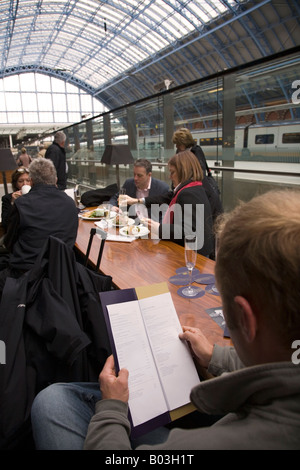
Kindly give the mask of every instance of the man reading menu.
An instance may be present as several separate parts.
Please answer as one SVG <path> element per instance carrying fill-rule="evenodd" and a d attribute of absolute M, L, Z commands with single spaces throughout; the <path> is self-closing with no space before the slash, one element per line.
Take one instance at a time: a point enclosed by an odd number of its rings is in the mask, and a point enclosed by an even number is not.
<path fill-rule="evenodd" d="M 216 377 L 202 382 L 191 389 L 191 400 L 200 413 L 225 415 L 211 426 L 188 429 L 175 428 L 165 435 L 152 440 L 152 445 L 146 445 L 147 439 L 137 449 L 159 450 L 260 449 L 300 449 L 300 413 L 300 277 L 299 273 L 300 259 L 300 200 L 299 191 L 271 191 L 237 207 L 220 225 L 220 232 L 215 273 L 217 286 L 222 298 L 224 316 L 235 347 L 222 347 L 210 344 L 198 329 L 186 326 L 179 335 L 182 341 L 188 341 L 199 363 Z M 109 357 L 100 375 L 100 391 L 91 393 L 88 386 L 75 384 L 53 385 L 41 392 L 33 407 L 32 419 L 37 447 L 46 449 L 71 448 L 129 450 L 133 448 L 130 439 L 130 423 L 127 415 L 130 392 L 128 385 L 128 372 L 125 368 L 116 373 L 113 358 Z"/>

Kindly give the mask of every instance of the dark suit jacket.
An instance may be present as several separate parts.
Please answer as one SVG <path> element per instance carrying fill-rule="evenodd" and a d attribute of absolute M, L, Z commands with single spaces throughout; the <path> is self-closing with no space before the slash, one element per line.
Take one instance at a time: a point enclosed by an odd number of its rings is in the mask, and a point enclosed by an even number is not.
<path fill-rule="evenodd" d="M 12 193 L 8 193 L 10 194 L 5 194 L 2 198 L 2 224 L 1 224 L 5 231 L 7 230 L 9 218 L 13 207 L 11 204 L 12 198 Z"/>
<path fill-rule="evenodd" d="M 161 195 L 166 193 L 170 190 L 168 184 L 162 181 L 152 177 L 151 182 L 151 186 L 149 192 L 149 197 Z M 133 198 L 136 198 L 136 193 L 137 189 L 134 182 L 134 178 L 128 178 L 123 185 L 123 189 L 124 187 L 127 195 Z M 114 206 L 118 206 L 118 202 L 119 192 L 109 199 L 109 203 Z M 148 207 L 148 214 L 151 218 L 151 207 Z"/>
<path fill-rule="evenodd" d="M 66 159 L 66 152 L 64 148 L 60 147 L 61 146 L 54 141 L 47 150 L 45 154 L 45 158 L 52 160 L 57 172 L 57 187 L 62 190 L 66 189 L 67 185 Z"/>

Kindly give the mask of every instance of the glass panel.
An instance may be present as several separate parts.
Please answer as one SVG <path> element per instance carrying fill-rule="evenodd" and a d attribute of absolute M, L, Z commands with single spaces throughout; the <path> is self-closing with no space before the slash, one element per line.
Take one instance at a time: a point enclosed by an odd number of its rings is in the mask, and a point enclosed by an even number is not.
<path fill-rule="evenodd" d="M 50 77 L 45 75 L 39 74 L 37 78 L 36 83 L 37 90 L 41 92 L 44 91 L 51 91 L 51 84 Z"/>
<path fill-rule="evenodd" d="M 40 122 L 51 123 L 53 123 L 54 119 L 53 118 L 53 113 L 51 112 L 39 112 Z"/>
<path fill-rule="evenodd" d="M 5 93 L 0 91 L 0 111 L 6 111 L 5 97 Z"/>
<path fill-rule="evenodd" d="M 4 90 L 8 92 L 9 91 L 19 91 L 19 76 L 17 75 L 15 76 L 5 77 L 3 80 L 4 86 Z"/>
<path fill-rule="evenodd" d="M 54 112 L 54 122 L 57 123 L 64 123 L 68 122 L 68 117 L 67 113 L 59 112 Z"/>
<path fill-rule="evenodd" d="M 37 111 L 37 98 L 35 93 L 22 93 L 22 98 L 23 110 L 26 111 Z"/>
<path fill-rule="evenodd" d="M 24 122 L 27 123 L 34 123 L 38 121 L 38 113 L 36 112 L 24 112 L 23 114 L 24 118 Z"/>
<path fill-rule="evenodd" d="M 273 144 L 274 142 L 274 134 L 257 134 L 255 137 L 255 144 L 261 145 L 262 144 Z"/>
<path fill-rule="evenodd" d="M 103 166 L 100 161 L 105 147 L 105 138 L 111 137 L 111 143 L 129 143 L 134 158 L 146 158 L 152 161 L 154 176 L 169 182 L 167 161 L 176 150 L 168 140 L 172 131 L 182 127 L 189 128 L 196 143 L 202 147 L 214 176 L 220 188 L 225 209 L 230 210 L 239 199 L 248 200 L 256 193 L 279 187 L 300 186 L 300 178 L 295 176 L 250 173 L 252 170 L 300 172 L 300 103 L 291 102 L 293 90 L 291 85 L 300 72 L 300 65 L 278 67 L 273 63 L 245 71 L 234 76 L 231 82 L 222 78 L 204 81 L 175 91 L 150 98 L 133 106 L 128 105 L 123 108 L 92 120 L 93 149 L 88 142 L 88 129 L 80 126 L 80 149 L 94 151 L 95 162 L 93 170 L 90 162 L 81 161 L 77 174 L 86 188 L 96 179 L 95 187 L 103 187 L 116 181 L 114 169 L 109 166 Z M 232 102 L 226 98 L 228 94 L 235 97 L 235 108 L 230 108 L 233 125 L 232 136 L 227 136 L 228 141 L 223 139 L 223 115 Z M 128 165 L 120 168 L 120 177 L 121 183 L 128 177 L 132 177 L 132 166 Z M 222 170 L 227 152 L 229 148 L 233 157 L 232 166 Z M 172 105 L 168 109 L 167 97 L 172 99 Z M 239 169 L 250 170 L 239 173 Z M 283 96 L 290 97 L 285 102 Z M 228 142 L 234 144 L 230 148 Z M 104 125 L 106 118 L 109 123 Z"/>
<path fill-rule="evenodd" d="M 18 112 L 9 112 L 7 113 L 8 119 L 8 123 L 19 123 L 23 122 L 23 117 L 22 113 Z"/>
<path fill-rule="evenodd" d="M 53 107 L 55 111 L 65 111 L 67 110 L 66 99 L 66 95 L 64 94 L 54 94 L 52 95 L 53 103 Z"/>
<path fill-rule="evenodd" d="M 7 114 L 3 112 L 0 112 L 0 123 L 6 124 L 8 122 L 7 118 Z"/>
<path fill-rule="evenodd" d="M 29 91 L 35 91 L 35 75 L 32 73 L 28 73 L 24 74 L 20 74 L 20 89 L 22 92 Z"/>
<path fill-rule="evenodd" d="M 52 104 L 52 95 L 50 94 L 44 93 L 40 93 L 37 95 L 38 101 L 38 105 L 39 111 L 51 111 L 53 107 Z"/>
<path fill-rule="evenodd" d="M 282 143 L 291 144 L 295 144 L 300 143 L 300 132 L 296 133 L 284 133 L 282 137 Z"/>
<path fill-rule="evenodd" d="M 79 111 L 80 109 L 80 107 L 79 96 L 74 94 L 69 94 L 68 96 L 67 94 L 68 111 Z"/>
<path fill-rule="evenodd" d="M 7 110 L 11 111 L 20 110 L 22 109 L 21 100 L 21 94 L 19 93 L 6 93 L 5 98 L 6 98 L 6 102 Z"/>

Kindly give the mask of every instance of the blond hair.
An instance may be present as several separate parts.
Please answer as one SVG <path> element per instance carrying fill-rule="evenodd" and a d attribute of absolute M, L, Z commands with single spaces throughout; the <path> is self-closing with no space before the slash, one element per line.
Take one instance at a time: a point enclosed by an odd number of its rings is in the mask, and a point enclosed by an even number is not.
<path fill-rule="evenodd" d="M 200 164 L 198 160 L 195 156 L 191 151 L 185 150 L 174 155 L 168 162 L 168 166 L 174 166 L 176 169 L 178 177 L 180 183 L 184 182 L 188 180 L 197 181 L 202 181 L 203 177 L 203 172 Z"/>
<path fill-rule="evenodd" d="M 234 318 L 231 314 L 234 310 L 233 305 L 235 296 L 240 295 L 246 298 L 254 309 L 262 314 L 272 329 L 276 331 L 285 344 L 290 346 L 292 340 L 300 336 L 300 315 L 299 311 L 300 299 L 300 191 L 294 190 L 272 191 L 254 198 L 246 203 L 242 203 L 233 210 L 231 214 L 226 214 L 223 223 L 219 224 L 218 245 L 216 268 L 216 276 L 217 284 L 222 296 L 224 310 L 227 314 L 227 321 L 229 328 L 235 328 Z"/>
<path fill-rule="evenodd" d="M 181 128 L 176 131 L 175 131 L 173 135 L 172 140 L 175 145 L 182 145 L 186 148 L 188 148 L 193 147 L 196 143 L 196 142 L 188 128 Z"/>

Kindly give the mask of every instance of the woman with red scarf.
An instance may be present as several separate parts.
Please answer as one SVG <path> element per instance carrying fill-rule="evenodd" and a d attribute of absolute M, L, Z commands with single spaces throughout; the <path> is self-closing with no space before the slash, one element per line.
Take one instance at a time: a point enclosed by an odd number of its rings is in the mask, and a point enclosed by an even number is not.
<path fill-rule="evenodd" d="M 151 232 L 151 236 L 157 236 L 161 239 L 167 239 L 184 246 L 184 236 L 193 233 L 197 234 L 198 248 L 198 252 L 203 255 L 209 257 L 214 250 L 213 221 L 209 202 L 204 189 L 202 185 L 203 173 L 199 162 L 192 152 L 187 150 L 178 153 L 171 158 L 168 163 L 169 170 L 174 189 L 173 196 L 163 220 L 161 224 L 157 223 L 150 219 L 143 220 L 143 223 L 148 225 Z"/>

